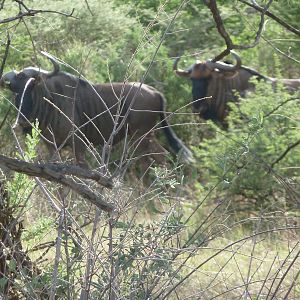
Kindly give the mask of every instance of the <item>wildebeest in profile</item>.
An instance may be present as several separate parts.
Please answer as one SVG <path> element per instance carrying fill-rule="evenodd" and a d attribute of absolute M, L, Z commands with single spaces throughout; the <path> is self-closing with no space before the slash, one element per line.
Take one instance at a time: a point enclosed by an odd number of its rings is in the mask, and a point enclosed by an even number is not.
<path fill-rule="evenodd" d="M 220 123 L 226 127 L 226 121 L 225 119 L 228 114 L 228 109 L 227 102 L 236 98 L 234 94 L 236 90 L 242 97 L 246 95 L 247 91 L 253 90 L 255 86 L 250 80 L 252 77 L 269 82 L 274 86 L 280 81 L 290 92 L 294 91 L 300 87 L 300 79 L 278 79 L 265 76 L 254 70 L 248 67 L 243 66 L 240 58 L 233 50 L 231 53 L 237 62 L 234 65 L 221 62 L 213 62 L 209 60 L 203 62 L 198 61 L 186 70 L 178 69 L 178 62 L 180 57 L 175 60 L 173 69 L 176 74 L 181 77 L 190 78 L 192 82 L 193 110 L 195 113 L 199 113 L 200 117 L 206 120 L 210 119 L 217 123 Z"/>
<path fill-rule="evenodd" d="M 144 153 L 154 148 L 163 149 L 154 139 L 154 130 L 161 126 L 173 151 L 181 156 L 182 160 L 186 162 L 192 160 L 192 153 L 176 135 L 168 123 L 165 111 L 165 100 L 162 94 L 151 86 L 137 82 L 129 83 L 117 83 L 91 84 L 87 81 L 66 72 L 62 72 L 56 60 L 50 54 L 42 53 L 49 58 L 55 68 L 50 72 L 33 67 L 26 68 L 19 72 L 11 71 L 3 75 L 0 82 L 2 86 L 6 87 L 16 94 L 15 104 L 19 111 L 18 124 L 22 126 L 24 131 L 30 131 L 32 122 L 37 119 L 43 136 L 51 144 L 57 147 L 71 146 L 78 164 L 86 166 L 84 153 L 87 147 L 101 145 L 113 146 L 125 138 L 135 144 L 140 153 Z"/>

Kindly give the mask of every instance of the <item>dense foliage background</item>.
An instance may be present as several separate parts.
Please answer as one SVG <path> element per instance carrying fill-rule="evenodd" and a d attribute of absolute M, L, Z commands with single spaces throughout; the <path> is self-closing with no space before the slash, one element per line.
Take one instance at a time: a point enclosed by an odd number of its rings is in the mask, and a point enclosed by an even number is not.
<path fill-rule="evenodd" d="M 278 299 L 296 299 L 300 298 L 299 271 L 299 216 L 300 188 L 299 181 L 300 147 L 295 147 L 279 159 L 289 147 L 300 139 L 300 117 L 299 92 L 292 95 L 279 86 L 275 92 L 269 84 L 262 82 L 257 84 L 255 93 L 230 104 L 229 128 L 226 132 L 210 122 L 204 122 L 190 113 L 191 85 L 189 81 L 175 76 L 172 70 L 174 57 L 182 54 L 181 67 L 187 67 L 197 59 L 213 58 L 225 48 L 224 42 L 217 32 L 213 18 L 203 1 L 119 0 L 65 0 L 47 1 L 33 0 L 24 2 L 30 8 L 71 13 L 74 8 L 72 17 L 51 13 L 43 13 L 0 25 L 1 48 L 4 54 L 6 33 L 10 34 L 11 44 L 4 71 L 32 66 L 51 69 L 49 62 L 39 53 L 43 49 L 61 60 L 63 69 L 76 75 L 81 74 L 93 82 L 130 81 L 142 80 L 155 87 L 167 97 L 167 111 L 175 111 L 184 106 L 171 120 L 171 124 L 186 124 L 174 127 L 179 136 L 194 152 L 196 163 L 190 166 L 179 166 L 175 158 L 166 166 L 153 166 L 150 187 L 141 183 L 139 170 L 131 168 L 112 191 L 103 191 L 103 198 L 118 204 L 118 216 L 108 217 L 83 201 L 74 193 L 68 193 L 63 215 L 56 212 L 47 201 L 38 182 L 23 175 L 3 175 L 3 190 L 0 206 L 4 213 L 0 217 L 2 239 L 8 224 L 19 225 L 15 238 L 22 244 L 26 267 L 20 266 L 13 253 L 1 255 L 0 262 L 6 261 L 10 269 L 0 279 L 0 294 L 8 291 L 16 298 L 38 299 L 56 294 L 59 299 L 86 299 L 82 288 L 89 278 L 90 299 L 203 299 L 225 298 L 266 299 L 274 292 Z M 299 38 L 268 17 L 260 43 L 256 47 L 240 52 L 243 64 L 271 77 L 300 78 L 299 65 L 300 55 Z M 238 1 L 217 1 L 225 25 L 235 44 L 247 44 L 253 42 L 260 19 L 257 12 Z M 291 25 L 298 27 L 300 10 L 299 1 L 281 1 L 272 2 L 270 10 Z M 21 157 L 11 127 L 17 113 L 12 109 L 1 131 L 1 154 Z M 24 146 L 27 160 L 34 160 L 41 149 L 37 144 L 38 136 L 28 137 Z M 4 1 L 0 13 L 0 21 L 19 13 L 18 2 Z M 0 123 L 10 106 L 11 93 L 0 90 Z M 49 193 L 60 202 L 58 185 L 48 185 Z M 266 231 L 261 241 L 257 241 L 255 233 Z M 95 272 L 87 277 L 88 266 Z M 112 157 L 118 160 L 118 148 Z M 263 5 L 269 1 L 256 1 Z M 161 135 L 160 142 L 167 145 Z M 215 258 L 220 248 L 224 250 Z M 290 287 L 292 292 L 285 298 Z M 9 214 L 11 219 L 4 221 Z"/>

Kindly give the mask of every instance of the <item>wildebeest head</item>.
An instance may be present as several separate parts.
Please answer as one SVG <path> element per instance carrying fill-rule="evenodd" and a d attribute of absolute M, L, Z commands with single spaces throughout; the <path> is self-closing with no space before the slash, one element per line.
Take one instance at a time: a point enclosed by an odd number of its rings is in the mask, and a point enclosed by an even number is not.
<path fill-rule="evenodd" d="M 47 56 L 52 63 L 54 68 L 51 72 L 46 71 L 39 68 L 31 67 L 25 68 L 19 72 L 15 70 L 8 72 L 1 77 L 0 82 L 0 87 L 7 88 L 15 94 L 15 105 L 18 110 L 18 115 L 16 123 L 23 127 L 24 132 L 30 132 L 31 127 L 29 122 L 35 120 L 31 120 L 31 116 L 33 101 L 31 95 L 32 90 L 36 82 L 43 77 L 45 79 L 51 77 L 55 75 L 59 72 L 59 66 L 53 57 L 45 52 L 41 52 L 46 56 Z"/>
<path fill-rule="evenodd" d="M 178 68 L 178 62 L 180 57 L 177 58 L 174 63 L 173 69 L 176 74 L 181 77 L 190 78 L 192 81 L 193 107 L 193 111 L 199 113 L 202 118 L 207 119 L 215 119 L 214 112 L 209 109 L 210 105 L 209 104 L 210 99 L 202 99 L 208 96 L 207 94 L 209 83 L 212 78 L 216 78 L 224 76 L 234 76 L 235 72 L 239 70 L 241 66 L 241 59 L 235 52 L 231 52 L 237 63 L 233 65 L 221 62 L 214 62 L 210 60 L 203 62 L 197 60 L 196 63 L 189 67 L 188 69 L 184 70 Z"/>

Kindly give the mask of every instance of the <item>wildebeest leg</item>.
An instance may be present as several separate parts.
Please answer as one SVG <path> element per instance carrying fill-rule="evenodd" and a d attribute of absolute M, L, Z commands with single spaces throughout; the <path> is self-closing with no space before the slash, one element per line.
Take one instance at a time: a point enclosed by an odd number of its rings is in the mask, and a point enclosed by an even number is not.
<path fill-rule="evenodd" d="M 80 145 L 76 147 L 75 152 L 72 156 L 73 156 L 73 160 L 75 160 L 75 163 L 81 167 L 86 168 L 88 168 L 88 166 L 84 158 L 84 148 L 79 144 L 77 145 Z M 62 158 L 58 149 L 57 145 L 47 143 L 48 153 L 49 153 L 50 161 L 55 162 L 61 162 L 62 160 Z"/>
<path fill-rule="evenodd" d="M 149 153 L 157 163 L 162 165 L 165 164 L 166 164 L 166 156 L 168 153 L 168 152 L 165 148 L 161 146 L 157 140 L 153 137 L 149 140 L 149 145 L 148 149 Z"/>
<path fill-rule="evenodd" d="M 149 170 L 153 163 L 153 159 L 150 156 L 148 151 L 149 147 L 149 143 L 148 139 L 143 139 L 138 146 L 136 150 L 136 156 L 140 156 L 140 159 L 138 160 L 140 168 L 141 174 L 141 179 L 143 179 L 144 183 L 147 183 L 148 175 Z"/>
<path fill-rule="evenodd" d="M 168 152 L 160 145 L 154 137 L 153 135 L 152 135 L 145 138 L 141 141 L 137 150 L 137 154 L 141 156 L 140 160 L 140 165 L 143 179 L 147 182 L 148 176 L 147 176 L 150 168 L 153 164 L 155 162 L 161 165 L 162 165 L 166 163 L 166 159 L 165 158 Z"/>
<path fill-rule="evenodd" d="M 62 162 L 62 158 L 58 149 L 57 145 L 55 144 L 46 143 L 47 150 L 49 159 L 47 160 L 53 163 L 54 162 Z M 71 190 L 70 188 L 62 185 L 59 185 L 58 190 L 58 194 L 60 198 L 60 200 L 65 199 L 69 194 Z M 65 203 L 65 201 L 62 202 Z"/>
<path fill-rule="evenodd" d="M 149 173 L 150 169 L 154 163 L 154 161 L 151 157 L 147 156 L 143 156 L 139 161 L 141 163 L 139 163 L 141 175 L 139 178 L 139 179 L 143 181 L 144 184 L 149 185 L 150 185 L 151 181 L 150 180 Z"/>
<path fill-rule="evenodd" d="M 84 154 L 84 152 L 85 154 L 84 149 L 82 149 L 78 147 L 75 150 L 75 158 L 76 162 L 78 165 L 79 166 L 83 168 L 88 169 L 88 166 L 86 160 L 85 162 Z"/>
<path fill-rule="evenodd" d="M 225 120 L 224 119 L 221 123 L 222 130 L 223 128 L 226 132 L 228 130 L 229 126 L 227 121 Z"/>
<path fill-rule="evenodd" d="M 55 144 L 52 144 L 46 143 L 47 148 L 49 156 L 49 161 L 52 162 L 57 162 L 62 161 L 60 154 Z"/>

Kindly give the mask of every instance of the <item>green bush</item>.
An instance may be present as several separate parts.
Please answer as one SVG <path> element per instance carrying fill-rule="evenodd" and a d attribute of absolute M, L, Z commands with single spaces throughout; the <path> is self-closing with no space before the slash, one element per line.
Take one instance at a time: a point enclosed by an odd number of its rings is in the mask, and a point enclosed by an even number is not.
<path fill-rule="evenodd" d="M 299 174 L 297 168 L 300 162 L 300 148 L 296 147 L 287 153 L 280 161 L 276 162 L 289 146 L 300 139 L 299 122 L 295 116 L 300 113 L 298 96 L 289 94 L 282 88 L 278 87 L 276 92 L 272 91 L 271 85 L 263 82 L 256 85 L 256 92 L 235 103 L 230 103 L 231 110 L 228 118 L 229 130 L 223 131 L 211 124 L 214 137 L 204 139 L 196 150 L 199 161 L 199 168 L 201 172 L 201 181 L 206 182 L 206 189 L 219 185 L 215 193 L 215 197 L 231 199 L 233 207 L 240 209 L 245 205 L 252 209 L 269 209 L 289 207 L 295 207 L 296 203 L 295 197 L 299 190 Z"/>

